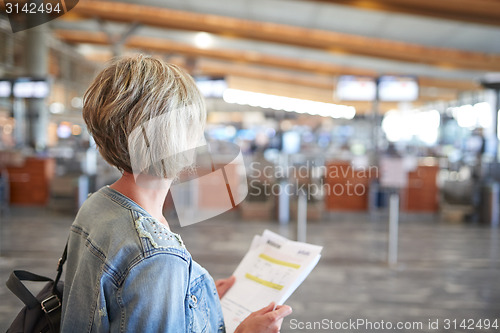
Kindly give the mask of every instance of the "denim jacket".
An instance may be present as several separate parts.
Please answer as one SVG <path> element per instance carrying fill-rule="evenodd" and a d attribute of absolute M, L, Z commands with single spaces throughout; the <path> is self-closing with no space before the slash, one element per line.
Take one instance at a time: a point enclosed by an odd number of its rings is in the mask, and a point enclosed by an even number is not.
<path fill-rule="evenodd" d="M 172 233 L 137 204 L 122 194 L 108 187 L 104 187 L 88 198 L 78 213 L 71 227 L 68 246 L 68 256 L 65 271 L 61 332 L 118 332 L 151 333 L 162 332 L 225 332 L 221 307 L 214 281 L 207 271 L 194 261 L 184 245 L 179 235 Z"/>

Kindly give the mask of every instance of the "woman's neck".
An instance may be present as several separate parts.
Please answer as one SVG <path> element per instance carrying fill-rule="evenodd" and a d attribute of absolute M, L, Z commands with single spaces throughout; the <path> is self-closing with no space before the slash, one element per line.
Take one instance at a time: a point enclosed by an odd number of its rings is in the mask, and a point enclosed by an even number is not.
<path fill-rule="evenodd" d="M 171 180 L 154 178 L 145 178 L 141 177 L 137 182 L 134 175 L 127 172 L 124 172 L 121 178 L 111 185 L 109 186 L 115 190 L 126 196 L 135 202 L 148 212 L 152 216 L 169 228 L 167 221 L 163 215 L 163 205 L 171 184 Z"/>

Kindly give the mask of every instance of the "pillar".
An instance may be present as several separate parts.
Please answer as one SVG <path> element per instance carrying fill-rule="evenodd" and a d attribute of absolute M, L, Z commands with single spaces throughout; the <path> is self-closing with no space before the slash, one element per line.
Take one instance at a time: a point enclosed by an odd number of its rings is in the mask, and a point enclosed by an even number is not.
<path fill-rule="evenodd" d="M 48 37 L 48 31 L 46 23 L 36 27 L 26 30 L 25 49 L 25 72 L 27 76 L 38 78 L 46 78 L 48 74 L 48 58 L 49 54 Z M 26 100 L 26 143 L 37 151 L 43 150 L 46 146 L 47 137 L 46 133 L 48 124 L 48 112 L 45 99 L 40 99 L 30 98 Z"/>

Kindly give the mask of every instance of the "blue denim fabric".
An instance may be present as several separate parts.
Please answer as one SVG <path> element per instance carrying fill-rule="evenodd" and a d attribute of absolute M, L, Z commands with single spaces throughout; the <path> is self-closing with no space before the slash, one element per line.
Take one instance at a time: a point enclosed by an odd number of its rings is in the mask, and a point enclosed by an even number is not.
<path fill-rule="evenodd" d="M 78 213 L 71 227 L 68 248 L 68 257 L 65 269 L 65 286 L 63 300 L 61 332 L 132 332 L 136 333 L 159 332 L 225 332 L 221 307 L 214 281 L 207 271 L 194 261 L 178 235 L 171 232 L 139 206 L 127 197 L 108 187 L 104 187 L 88 198 Z"/>

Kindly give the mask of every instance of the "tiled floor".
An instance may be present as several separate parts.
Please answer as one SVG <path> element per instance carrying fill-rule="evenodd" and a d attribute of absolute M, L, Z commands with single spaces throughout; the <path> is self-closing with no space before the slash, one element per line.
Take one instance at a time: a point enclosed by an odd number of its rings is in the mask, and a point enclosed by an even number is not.
<path fill-rule="evenodd" d="M 400 224 L 399 265 L 389 269 L 385 263 L 387 240 L 387 217 L 380 215 L 374 219 L 364 214 L 336 214 L 308 226 L 308 242 L 324 246 L 323 255 L 317 267 L 287 302 L 295 312 L 285 320 L 281 332 L 361 332 L 378 331 L 446 332 L 473 331 L 459 327 L 462 321 L 470 319 L 476 324 L 479 319 L 496 320 L 500 326 L 500 230 L 487 227 L 470 225 L 450 225 L 439 221 L 433 216 L 402 215 Z M 14 208 L 9 217 L 1 217 L 0 294 L 0 331 L 4 331 L 22 305 L 3 285 L 12 269 L 26 269 L 53 277 L 56 263 L 65 242 L 68 228 L 72 220 L 71 214 L 38 208 Z M 210 271 L 215 279 L 230 275 L 246 251 L 254 234 L 259 234 L 267 228 L 293 238 L 295 227 L 292 221 L 288 227 L 280 227 L 276 222 L 243 222 L 231 215 L 183 228 L 172 226 L 173 230 L 181 234 L 193 257 Z M 396 329 L 397 321 L 409 325 L 423 325 L 416 329 Z M 324 327 L 308 330 L 298 328 L 319 322 Z M 349 320 L 361 325 L 335 329 L 335 325 L 350 324 Z M 429 328 L 429 320 L 434 325 L 438 320 L 438 329 Z M 390 324 L 394 325 L 392 330 L 384 329 Z M 452 327 L 445 329 L 447 322 Z M 455 318 L 457 329 L 453 328 Z"/>

